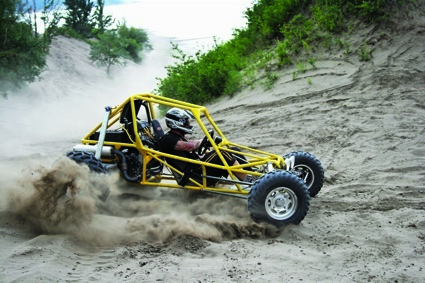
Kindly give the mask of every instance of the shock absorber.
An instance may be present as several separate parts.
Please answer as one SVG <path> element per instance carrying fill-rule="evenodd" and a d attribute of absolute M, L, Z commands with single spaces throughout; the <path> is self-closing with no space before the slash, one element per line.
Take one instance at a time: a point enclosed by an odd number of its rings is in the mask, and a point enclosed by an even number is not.
<path fill-rule="evenodd" d="M 96 150 L 95 157 L 98 159 L 100 159 L 102 151 L 103 144 L 105 139 L 107 127 L 109 119 L 111 109 L 108 105 L 105 109 L 104 119 L 102 125 L 99 136 L 99 138 Z"/>
<path fill-rule="evenodd" d="M 287 171 L 291 171 L 294 168 L 295 164 L 295 156 L 290 156 L 290 158 L 286 159 L 285 158 L 286 169 Z"/>

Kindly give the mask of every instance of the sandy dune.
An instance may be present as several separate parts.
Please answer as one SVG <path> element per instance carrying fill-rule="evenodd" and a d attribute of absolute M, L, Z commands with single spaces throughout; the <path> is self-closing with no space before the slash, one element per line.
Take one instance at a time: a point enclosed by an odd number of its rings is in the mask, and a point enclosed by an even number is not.
<path fill-rule="evenodd" d="M 59 38 L 52 47 L 46 79 L 31 86 L 28 91 L 0 103 L 0 122 L 4 146 L 0 150 L 0 282 L 72 281 L 85 282 L 354 282 L 425 282 L 425 276 L 425 33 L 424 6 L 417 6 L 422 16 L 410 17 L 396 28 L 380 31 L 367 26 L 362 32 L 375 49 L 372 61 L 360 63 L 355 52 L 346 58 L 341 51 L 320 56 L 317 67 L 293 79 L 292 70 L 285 70 L 272 90 L 264 90 L 260 85 L 208 106 L 211 113 L 229 139 L 252 147 L 283 154 L 296 150 L 309 151 L 320 159 L 325 169 L 325 184 L 319 195 L 312 200 L 309 213 L 300 225 L 291 225 L 278 230 L 273 227 L 252 223 L 244 200 L 176 191 L 148 190 L 136 198 L 120 195 L 119 189 L 129 187 L 114 175 L 100 179 L 60 156 L 75 144 L 103 116 L 93 114 L 95 106 L 117 103 L 133 92 L 150 92 L 156 83 L 141 84 L 149 70 L 157 76 L 164 75 L 165 47 L 147 56 L 145 70 L 131 64 L 121 70 L 115 70 L 115 78 L 110 80 L 87 60 L 88 46 L 73 40 Z M 68 188 L 80 187 L 88 190 L 106 183 L 113 186 L 112 196 L 105 204 L 96 204 L 89 192 L 73 202 L 63 202 L 60 211 L 50 204 L 55 195 Z M 351 43 L 353 47 L 361 45 L 353 36 Z"/>

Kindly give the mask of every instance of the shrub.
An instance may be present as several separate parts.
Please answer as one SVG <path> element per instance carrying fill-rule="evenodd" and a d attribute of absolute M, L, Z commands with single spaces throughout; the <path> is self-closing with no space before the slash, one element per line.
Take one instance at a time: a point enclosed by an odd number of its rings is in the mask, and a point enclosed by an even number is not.
<path fill-rule="evenodd" d="M 91 43 L 90 60 L 98 65 L 102 67 L 106 67 L 106 73 L 110 76 L 110 70 L 111 66 L 116 65 L 123 65 L 125 64 L 122 58 L 129 57 L 128 51 L 126 51 L 127 44 L 118 37 L 115 32 L 111 31 L 107 31 L 102 34 L 98 34 L 98 40 Z"/>
<path fill-rule="evenodd" d="M 251 85 L 255 75 L 253 68 L 268 68 L 267 60 L 278 59 L 277 65 L 281 67 L 295 63 L 300 52 L 310 53 L 316 47 L 321 45 L 328 49 L 332 49 L 336 44 L 341 48 L 345 47 L 346 53 L 350 53 L 350 46 L 339 38 L 339 33 L 355 27 L 348 27 L 346 19 L 354 17 L 368 21 L 385 20 L 392 9 L 409 0 L 314 0 L 256 0 L 252 7 L 245 11 L 247 25 L 245 29 L 236 30 L 233 39 L 221 45 L 217 45 L 211 50 L 205 54 L 198 53 L 194 57 L 180 56 L 176 64 L 167 67 L 167 77 L 159 80 L 158 93 L 165 96 L 197 103 L 202 103 L 223 94 L 230 94 L 238 90 L 241 84 L 241 74 L 240 70 L 250 62 L 250 70 L 245 72 L 247 83 Z M 275 56 L 267 56 L 258 63 L 258 54 L 270 47 L 274 46 Z M 373 50 L 367 50 L 365 46 L 360 50 L 359 57 L 363 60 L 370 60 Z M 266 84 L 274 80 L 274 75 L 266 71 Z M 293 79 L 296 79 L 302 70 L 293 72 Z M 309 63 L 315 68 L 315 60 L 310 59 Z"/>
<path fill-rule="evenodd" d="M 146 48 L 151 49 L 146 32 L 141 29 L 137 29 L 133 27 L 127 27 L 125 23 L 118 26 L 118 30 L 107 30 L 103 33 L 99 33 L 97 37 L 98 41 L 90 42 L 91 46 L 90 59 L 98 65 L 106 68 L 107 75 L 110 75 L 110 68 L 114 65 L 124 65 L 123 59 L 130 59 L 137 63 L 141 63 L 140 53 Z"/>
<path fill-rule="evenodd" d="M 142 59 L 141 60 L 140 53 L 146 49 L 151 50 L 152 48 L 150 44 L 149 45 L 149 40 L 147 34 L 143 29 L 139 29 L 134 27 L 127 27 L 126 22 L 118 26 L 117 35 L 124 44 L 127 52 L 127 58 L 132 60 L 137 63 L 140 63 Z"/>
<path fill-rule="evenodd" d="M 158 93 L 166 97 L 170 97 L 198 104 L 202 103 L 225 94 L 230 94 L 235 92 L 240 89 L 241 81 L 241 76 L 239 72 L 243 66 L 242 57 L 237 53 L 231 42 L 230 43 L 219 45 L 216 43 L 214 48 L 210 51 L 206 53 L 199 51 L 193 56 L 187 56 L 177 45 L 173 44 L 173 50 L 178 54 L 174 56 L 177 61 L 172 65 L 166 67 L 167 71 L 167 77 L 163 79 L 159 79 Z"/>
<path fill-rule="evenodd" d="M 340 0 L 327 1 L 325 0 L 317 0 L 315 5 L 311 9 L 316 20 L 320 27 L 328 31 L 333 32 L 337 32 L 341 31 L 343 27 L 343 23 L 342 19 L 343 17 L 342 8 L 344 1 Z"/>
<path fill-rule="evenodd" d="M 367 49 L 366 43 L 363 43 L 362 47 L 360 48 L 358 56 L 360 61 L 370 61 L 373 56 L 372 55 L 374 48 Z"/>
<path fill-rule="evenodd" d="M 305 5 L 311 2 L 307 0 L 258 0 L 254 5 L 245 12 L 246 17 L 248 21 L 248 30 L 261 35 L 261 39 L 269 42 L 274 39 L 281 36 L 281 29 L 284 24 L 292 19 L 294 15 L 303 9 Z"/>
<path fill-rule="evenodd" d="M 294 54 L 298 54 L 302 48 L 303 49 L 308 52 L 310 49 L 309 40 L 310 42 L 310 36 L 313 30 L 313 23 L 311 19 L 307 19 L 304 15 L 298 14 L 288 23 L 284 25 L 281 29 L 281 31 L 284 36 L 286 43 L 286 47 Z"/>
<path fill-rule="evenodd" d="M 278 65 L 281 66 L 289 65 L 292 64 L 292 63 L 288 50 L 289 41 L 288 40 L 284 40 L 284 41 L 279 43 L 276 50 L 279 61 Z"/>

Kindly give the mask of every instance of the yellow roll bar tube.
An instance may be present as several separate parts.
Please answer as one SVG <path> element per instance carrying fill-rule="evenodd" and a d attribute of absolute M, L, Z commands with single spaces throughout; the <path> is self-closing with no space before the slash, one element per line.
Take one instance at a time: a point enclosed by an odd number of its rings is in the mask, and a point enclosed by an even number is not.
<path fill-rule="evenodd" d="M 100 123 L 81 140 L 81 144 L 88 145 L 98 146 L 99 150 L 104 146 L 111 146 L 118 150 L 123 147 L 137 149 L 143 158 L 143 172 L 140 185 L 145 186 L 153 186 L 173 188 L 182 188 L 175 180 L 172 175 L 162 174 L 155 176 L 146 176 L 147 165 L 151 160 L 155 159 L 170 171 L 179 176 L 183 176 L 183 172 L 181 172 L 167 163 L 165 158 L 171 158 L 201 166 L 204 177 L 205 176 L 207 167 L 219 168 L 228 171 L 230 179 L 226 182 L 233 182 L 234 186 L 222 187 L 207 187 L 206 178 L 200 183 L 190 178 L 188 185 L 183 187 L 187 189 L 200 190 L 230 194 L 248 195 L 249 190 L 242 188 L 241 183 L 233 174 L 237 172 L 248 174 L 261 177 L 262 173 L 247 170 L 248 167 L 268 166 L 270 164 L 276 169 L 285 168 L 284 158 L 278 155 L 255 149 L 228 141 L 225 136 L 213 120 L 205 107 L 152 94 L 145 93 L 143 94 L 135 94 L 126 99 L 123 103 L 118 106 L 110 108 L 107 119 Z M 104 140 L 103 142 L 99 134 L 99 140 L 95 139 L 91 139 L 92 135 L 104 128 L 108 129 L 119 122 L 124 106 L 131 103 L 131 114 L 133 121 L 137 121 L 137 116 L 135 104 L 136 99 L 147 103 L 151 120 L 156 119 L 155 110 L 155 105 L 160 105 L 179 108 L 191 111 L 200 127 L 221 160 L 223 165 L 214 164 L 167 154 L 155 149 L 150 148 L 144 145 L 138 132 L 137 123 L 131 123 L 135 134 L 133 140 L 127 131 L 130 142 L 119 142 Z M 227 163 L 220 151 L 225 151 L 244 155 L 247 159 L 248 163 L 235 166 Z M 221 137 L 222 140 L 220 144 L 216 144 L 213 138 L 209 134 L 201 118 L 207 119 L 217 135 Z M 100 157 L 101 161 L 106 163 L 115 161 L 104 157 Z M 240 152 L 231 149 L 231 147 L 237 147 L 242 151 Z M 168 182 L 158 182 L 163 180 Z"/>

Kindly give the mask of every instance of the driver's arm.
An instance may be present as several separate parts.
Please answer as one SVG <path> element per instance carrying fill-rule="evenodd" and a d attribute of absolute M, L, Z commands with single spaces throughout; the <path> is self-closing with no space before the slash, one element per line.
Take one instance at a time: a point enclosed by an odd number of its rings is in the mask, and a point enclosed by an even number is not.
<path fill-rule="evenodd" d="M 179 140 L 176 144 L 174 148 L 174 150 L 183 151 L 188 151 L 188 152 L 199 149 L 202 140 L 183 141 Z"/>

